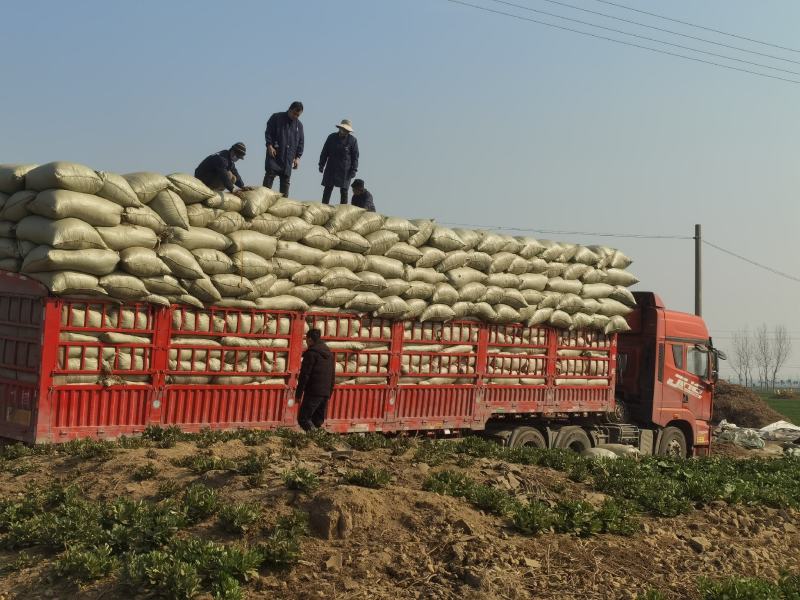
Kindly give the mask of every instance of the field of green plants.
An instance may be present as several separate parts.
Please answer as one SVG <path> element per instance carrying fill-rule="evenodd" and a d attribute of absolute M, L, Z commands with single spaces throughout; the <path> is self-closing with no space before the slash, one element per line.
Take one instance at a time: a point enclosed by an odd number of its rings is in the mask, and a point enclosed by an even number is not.
<path fill-rule="evenodd" d="M 123 495 L 93 500 L 73 477 L 28 484 L 22 492 L 0 496 L 0 547 L 7 559 L 0 567 L 4 576 L 45 560 L 51 573 L 79 588 L 103 580 L 123 594 L 187 600 L 202 592 L 227 600 L 244 598 L 244 586 L 260 573 L 284 573 L 298 563 L 309 535 L 308 512 L 289 507 L 267 519 L 262 502 L 228 502 L 223 490 L 207 485 L 204 478 L 213 472 L 226 474 L 245 488 L 264 489 L 266 471 L 277 455 L 264 444 L 279 441 L 281 458 L 292 457 L 307 447 L 329 452 L 345 444 L 358 454 L 379 451 L 383 455 L 430 467 L 420 486 L 423 492 L 462 499 L 464 504 L 500 520 L 498 525 L 519 536 L 563 535 L 585 538 L 600 536 L 636 536 L 645 517 L 674 518 L 717 502 L 735 506 L 800 509 L 800 460 L 792 458 L 702 458 L 683 461 L 650 456 L 639 459 L 588 460 L 566 450 L 508 449 L 480 437 L 438 441 L 371 434 L 340 437 L 318 431 L 309 435 L 287 430 L 272 432 L 246 430 L 184 434 L 176 428 L 149 428 L 138 438 L 123 438 L 115 442 L 83 440 L 54 445 L 0 447 L 0 474 L 14 478 L 34 472 L 41 457 L 74 458 L 77 465 L 100 464 L 133 449 L 146 449 L 143 461 L 130 471 L 130 481 L 158 483 L 152 496 L 135 500 Z M 528 491 L 503 489 L 471 470 L 477 461 L 486 460 L 559 471 L 570 481 L 607 498 L 599 506 L 580 499 L 545 500 Z M 698 582 L 698 595 L 709 600 L 734 599 L 800 600 L 800 577 L 786 573 L 781 579 L 710 578 Z M 386 465 L 343 469 L 334 485 L 352 485 L 379 490 L 394 485 L 395 473 Z M 313 467 L 293 466 L 281 472 L 280 485 L 310 499 L 325 484 Z M 191 453 L 169 460 L 169 465 L 196 477 L 189 485 L 178 486 L 174 479 L 161 477 L 159 450 L 173 448 L 179 443 L 191 445 Z M 238 440 L 249 450 L 235 458 L 226 458 L 213 451 L 215 444 Z M 654 600 L 662 597 L 655 588 L 639 598 Z"/>

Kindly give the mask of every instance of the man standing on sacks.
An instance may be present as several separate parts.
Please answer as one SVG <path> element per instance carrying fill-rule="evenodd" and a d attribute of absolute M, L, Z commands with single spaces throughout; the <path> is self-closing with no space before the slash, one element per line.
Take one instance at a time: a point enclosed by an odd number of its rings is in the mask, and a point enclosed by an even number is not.
<path fill-rule="evenodd" d="M 334 187 L 338 187 L 340 191 L 340 204 L 347 204 L 350 180 L 354 178 L 358 168 L 359 152 L 357 140 L 352 134 L 353 130 L 351 122 L 344 118 L 337 126 L 338 132 L 329 135 L 322 149 L 319 161 L 319 169 L 323 176 L 322 183 L 324 187 L 322 203 L 328 204 Z"/>
<path fill-rule="evenodd" d="M 317 329 L 310 329 L 306 335 L 306 341 L 307 349 L 304 351 L 295 396 L 297 402 L 302 402 L 298 414 L 298 423 L 306 432 L 323 426 L 328 402 L 333 392 L 335 380 L 335 363 L 333 354 L 327 346 L 321 339 L 321 331 Z"/>
<path fill-rule="evenodd" d="M 298 169 L 304 148 L 304 133 L 303 126 L 299 119 L 303 111 L 303 103 L 294 100 L 286 112 L 273 113 L 266 124 L 265 137 L 267 152 L 263 185 L 268 188 L 272 187 L 275 177 L 279 177 L 281 194 L 288 196 L 292 169 Z"/>

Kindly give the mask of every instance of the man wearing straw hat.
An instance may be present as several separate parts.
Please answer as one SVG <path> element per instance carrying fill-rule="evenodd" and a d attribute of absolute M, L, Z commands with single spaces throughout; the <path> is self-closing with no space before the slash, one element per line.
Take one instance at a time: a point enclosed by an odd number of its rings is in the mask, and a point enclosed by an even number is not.
<path fill-rule="evenodd" d="M 338 131 L 329 135 L 322 149 L 319 162 L 319 170 L 323 175 L 322 184 L 324 188 L 322 202 L 328 204 L 334 187 L 339 187 L 341 204 L 347 204 L 350 180 L 355 176 L 358 167 L 359 151 L 356 138 L 352 135 L 353 129 L 350 120 L 344 119 L 337 125 Z"/>

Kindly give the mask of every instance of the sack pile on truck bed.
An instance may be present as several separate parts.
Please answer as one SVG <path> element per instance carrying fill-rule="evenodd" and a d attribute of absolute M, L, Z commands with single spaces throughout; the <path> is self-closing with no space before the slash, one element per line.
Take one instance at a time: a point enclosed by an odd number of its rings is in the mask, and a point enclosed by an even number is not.
<path fill-rule="evenodd" d="M 68 297 L 108 297 L 125 302 L 329 312 L 349 312 L 390 319 L 413 319 L 428 323 L 470 318 L 491 323 L 544 324 L 571 330 L 594 330 L 610 333 L 629 329 L 624 318 L 635 302 L 627 287 L 639 281 L 626 270 L 631 262 L 622 252 L 603 246 L 582 246 L 477 230 L 448 228 L 426 219 L 410 220 L 368 212 L 351 205 L 332 206 L 289 199 L 262 187 L 236 194 L 214 192 L 197 179 L 184 174 L 135 173 L 121 176 L 73 163 L 57 162 L 43 165 L 0 165 L 0 270 L 19 272 L 42 282 L 53 294 Z"/>

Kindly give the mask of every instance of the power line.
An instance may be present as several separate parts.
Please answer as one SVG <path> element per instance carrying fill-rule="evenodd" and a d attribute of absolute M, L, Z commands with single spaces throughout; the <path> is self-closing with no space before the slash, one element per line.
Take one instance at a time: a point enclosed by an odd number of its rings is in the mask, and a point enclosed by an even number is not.
<path fill-rule="evenodd" d="M 800 277 L 796 277 L 758 262 L 745 257 L 734 252 L 721 247 L 708 241 L 703 239 L 703 243 L 731 256 L 757 267 L 792 281 L 800 282 Z"/>
<path fill-rule="evenodd" d="M 573 231 L 541 229 L 496 225 L 487 225 L 481 226 L 472 224 L 445 222 L 440 222 L 444 225 L 452 227 L 461 227 L 475 229 L 489 229 L 501 231 L 509 231 L 539 233 L 551 235 L 575 235 L 591 237 L 635 238 L 644 239 L 668 239 L 693 240 L 693 236 L 661 235 L 638 234 L 634 233 L 616 233 Z"/>
<path fill-rule="evenodd" d="M 630 32 L 600 25 L 586 21 L 576 19 L 510 2 L 506 0 L 489 0 L 499 4 L 515 7 L 519 9 L 544 15 L 620 34 L 632 37 L 666 45 L 723 59 L 795 75 L 800 75 L 799 72 L 772 66 L 761 63 L 750 61 L 674 43 Z M 544 0 L 567 6 L 572 6 L 553 0 Z M 685 36 L 705 42 L 708 40 L 691 36 Z M 786 59 L 779 59 L 799 64 L 800 62 Z M 662 31 L 666 31 L 669 33 L 677 33 L 657 28 L 653 28 Z M 770 55 L 763 55 L 772 58 L 777 58 Z M 741 50 L 740 48 L 732 47 L 737 50 Z M 605 16 L 603 13 L 595 13 Z"/>
<path fill-rule="evenodd" d="M 444 0 L 451 3 L 457 4 L 475 9 L 545 26 L 619 44 L 642 49 L 657 53 L 714 66 L 730 70 L 746 73 L 764 78 L 769 78 L 795 84 L 800 84 L 800 80 L 796 80 L 724 64 L 691 56 L 650 47 L 605 36 L 575 29 L 494 9 L 469 3 L 462 0 Z"/>
<path fill-rule="evenodd" d="M 654 13 L 638 9 L 607 0 L 595 0 L 598 2 L 631 11 L 692 27 L 703 30 L 763 45 L 792 52 L 800 53 L 800 50 L 767 42 L 744 36 L 735 34 L 712 28 L 695 24 L 690 22 L 679 20 Z"/>
<path fill-rule="evenodd" d="M 764 57 L 797 64 L 800 64 L 800 61 L 774 55 L 744 48 L 691 35 L 668 29 L 663 28 L 601 12 L 592 10 L 557 0 L 542 0 L 549 3 L 566 7 L 591 14 L 662 32 L 702 42 Z M 504 4 L 512 4 L 509 2 L 503 2 L 500 0 L 491 0 Z"/>

